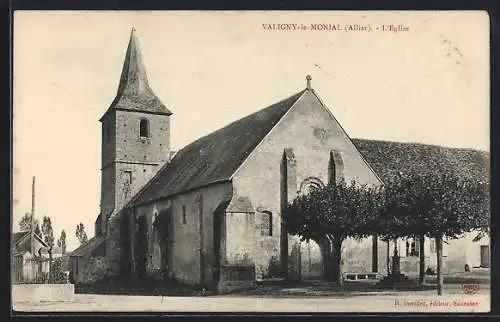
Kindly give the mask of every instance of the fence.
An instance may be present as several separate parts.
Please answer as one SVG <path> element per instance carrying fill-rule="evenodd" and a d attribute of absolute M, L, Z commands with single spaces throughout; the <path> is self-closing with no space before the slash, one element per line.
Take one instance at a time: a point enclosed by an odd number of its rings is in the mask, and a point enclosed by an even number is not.
<path fill-rule="evenodd" d="M 61 262 L 56 259 L 42 258 L 24 258 L 20 256 L 13 258 L 12 269 L 12 284 L 45 284 L 49 283 L 53 284 L 68 283 L 67 273 L 62 270 Z"/>

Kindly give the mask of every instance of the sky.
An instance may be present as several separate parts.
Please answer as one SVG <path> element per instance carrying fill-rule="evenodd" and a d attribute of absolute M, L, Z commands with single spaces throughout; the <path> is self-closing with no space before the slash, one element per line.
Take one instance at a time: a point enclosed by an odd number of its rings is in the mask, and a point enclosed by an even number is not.
<path fill-rule="evenodd" d="M 36 217 L 50 216 L 57 239 L 62 229 L 67 230 L 69 251 L 79 246 L 74 232 L 77 224 L 83 222 L 89 239 L 94 233 L 94 222 L 99 212 L 100 192 L 100 153 L 101 127 L 98 121 L 115 97 L 131 28 L 135 26 L 151 88 L 173 114 L 171 118 L 171 146 L 176 151 L 198 138 L 305 88 L 307 74 L 312 75 L 312 86 L 351 137 L 406 142 L 416 142 L 489 151 L 489 17 L 482 11 L 414 12 L 242 12 L 82 11 L 17 11 L 14 16 L 13 89 L 13 230 L 17 232 L 19 219 L 31 209 L 31 177 L 36 176 Z M 311 24 L 339 25 L 343 30 L 311 30 Z M 346 26 L 369 26 L 371 31 L 346 31 Z M 383 31 L 391 24 L 407 31 Z M 308 30 L 293 30 L 292 24 L 305 25 Z M 291 30 L 276 30 L 287 23 Z"/>

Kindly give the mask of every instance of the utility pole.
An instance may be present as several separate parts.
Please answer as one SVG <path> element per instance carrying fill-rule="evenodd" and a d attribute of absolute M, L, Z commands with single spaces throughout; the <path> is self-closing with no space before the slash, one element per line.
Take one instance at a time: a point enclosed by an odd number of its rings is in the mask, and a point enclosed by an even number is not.
<path fill-rule="evenodd" d="M 35 206 L 35 176 L 33 176 L 32 187 L 32 203 L 31 216 L 30 221 L 31 219 L 30 228 L 31 226 L 30 232 L 31 236 L 31 253 L 33 257 L 35 256 L 34 249 L 34 226 Z"/>

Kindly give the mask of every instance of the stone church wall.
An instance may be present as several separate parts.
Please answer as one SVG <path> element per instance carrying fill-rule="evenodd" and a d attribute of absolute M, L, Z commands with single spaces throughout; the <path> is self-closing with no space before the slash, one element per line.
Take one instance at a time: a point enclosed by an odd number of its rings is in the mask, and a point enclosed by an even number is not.
<path fill-rule="evenodd" d="M 136 210 L 138 215 L 143 215 L 147 217 L 148 235 L 148 260 L 147 269 L 149 274 L 158 269 L 158 259 L 154 259 L 153 252 L 155 248 L 153 234 L 153 225 L 154 215 L 171 208 L 173 229 L 173 241 L 171 258 L 167 260 L 169 275 L 177 280 L 191 284 L 209 283 L 212 281 L 214 261 L 213 230 L 213 218 L 215 210 L 223 200 L 230 199 L 231 193 L 230 183 L 221 183 L 212 185 L 179 195 L 173 197 L 169 200 L 162 200 L 139 206 Z M 201 223 L 204 227 L 201 233 Z M 203 278 L 201 267 L 203 263 Z"/>
<path fill-rule="evenodd" d="M 379 184 L 377 178 L 363 160 L 351 142 L 327 110 L 322 107 L 315 95 L 307 91 L 304 95 L 255 150 L 235 175 L 233 182 L 238 195 L 248 197 L 257 209 L 264 209 L 273 213 L 273 236 L 262 237 L 256 233 L 254 249 L 240 249 L 241 257 L 246 252 L 252 252 L 256 265 L 257 275 L 266 275 L 274 257 L 279 257 L 280 223 L 280 182 L 281 178 L 280 167 L 284 149 L 292 148 L 295 155 L 296 164 L 297 190 L 302 182 L 311 177 L 319 180 L 325 185 L 328 180 L 328 167 L 330 155 L 330 151 L 335 150 L 341 153 L 344 164 L 343 175 L 347 181 L 355 180 L 362 184 Z M 371 272 L 371 239 L 366 244 L 367 252 L 363 257 L 353 256 L 348 262 L 354 266 L 366 266 Z M 256 226 L 259 220 L 258 215 L 256 219 Z M 292 246 L 287 251 L 292 252 Z"/>
<path fill-rule="evenodd" d="M 162 115 L 158 115 L 129 111 L 116 111 L 116 160 L 128 160 L 138 162 L 162 163 L 166 161 L 168 157 L 170 149 L 170 120 L 168 116 Z M 139 123 L 142 118 L 146 118 L 149 122 L 150 138 L 141 138 L 139 134 Z"/>

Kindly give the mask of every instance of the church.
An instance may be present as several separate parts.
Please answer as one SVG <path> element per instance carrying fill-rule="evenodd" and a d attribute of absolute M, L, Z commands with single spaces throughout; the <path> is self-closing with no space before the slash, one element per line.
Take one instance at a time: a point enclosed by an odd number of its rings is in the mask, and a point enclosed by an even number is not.
<path fill-rule="evenodd" d="M 304 87 L 284 99 L 236 121 L 187 145 L 178 151 L 171 151 L 170 144 L 172 110 L 166 107 L 154 93 L 149 83 L 136 34 L 132 29 L 116 97 L 100 120 L 102 126 L 101 193 L 100 212 L 95 223 L 95 237 L 72 253 L 72 258 L 104 257 L 109 264 L 109 274 L 138 278 L 156 273 L 185 283 L 222 289 L 264 279 L 280 277 L 285 269 L 287 275 L 300 279 L 322 279 L 322 246 L 312 242 L 301 242 L 299 237 L 287 234 L 281 220 L 282 211 L 287 203 L 314 186 L 323 186 L 334 180 L 343 179 L 369 185 L 382 185 L 384 178 L 406 168 L 408 164 L 388 166 L 393 149 L 403 145 L 379 141 L 385 148 L 374 141 L 351 139 L 312 86 L 311 76 L 306 77 Z M 374 237 L 361 240 L 348 240 L 344 242 L 342 270 L 346 272 L 385 272 L 390 246 Z M 416 249 L 415 242 L 401 241 L 400 249 L 406 249 L 408 255 Z M 77 275 L 84 269 L 76 260 L 73 273 Z M 417 262 L 410 267 L 418 270 Z"/>

